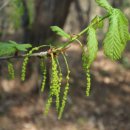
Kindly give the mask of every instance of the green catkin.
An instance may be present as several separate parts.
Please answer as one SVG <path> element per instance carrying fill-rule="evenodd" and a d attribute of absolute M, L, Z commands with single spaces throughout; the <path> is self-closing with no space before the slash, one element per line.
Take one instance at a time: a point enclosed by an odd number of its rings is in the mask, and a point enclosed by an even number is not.
<path fill-rule="evenodd" d="M 56 59 L 59 70 L 59 87 L 56 89 L 58 89 L 58 93 L 60 96 L 60 90 L 62 82 L 63 77 L 62 72 L 59 61 L 57 60 L 59 59 Z M 58 101 L 59 99 L 60 101 L 59 97 L 56 97 Z"/>
<path fill-rule="evenodd" d="M 44 92 L 44 90 L 46 82 L 46 76 L 47 72 L 46 67 L 44 60 L 44 58 L 41 58 L 40 65 L 43 77 L 42 83 L 41 86 L 41 92 Z"/>
<path fill-rule="evenodd" d="M 59 59 L 56 59 L 59 70 L 59 86 L 61 86 L 61 84 L 63 77 L 62 72 L 59 61 L 57 60 Z"/>
<path fill-rule="evenodd" d="M 90 72 L 89 67 L 87 67 L 86 74 L 87 87 L 86 88 L 86 96 L 90 96 L 91 84 Z"/>
<path fill-rule="evenodd" d="M 87 64 L 87 57 L 86 59 L 85 51 L 83 49 L 82 58 L 82 65 L 84 70 L 86 71 L 87 66 L 86 62 Z"/>
<path fill-rule="evenodd" d="M 52 96 L 50 95 L 47 101 L 45 108 L 44 114 L 47 115 L 49 111 L 50 107 L 52 103 Z"/>
<path fill-rule="evenodd" d="M 49 97 L 46 104 L 45 110 L 44 114 L 45 112 L 45 115 L 47 115 L 50 107 L 52 103 L 52 99 L 54 95 L 56 98 L 56 110 L 58 111 L 60 103 L 60 100 L 59 95 L 60 97 L 59 88 L 60 88 L 59 83 L 59 81 L 58 72 L 59 74 L 58 69 L 56 59 L 55 59 L 53 54 L 51 54 L 52 64 L 52 70 L 51 79 L 51 83 L 50 88 Z"/>
<path fill-rule="evenodd" d="M 58 119 L 61 119 L 65 106 L 67 99 L 67 97 L 69 89 L 69 82 L 67 81 L 65 88 L 63 97 L 60 109 L 58 117 Z M 69 80 L 69 77 L 66 77 L 66 80 L 68 78 Z"/>
<path fill-rule="evenodd" d="M 90 70 L 90 68 L 87 63 L 87 58 L 85 54 L 85 50 L 83 50 L 82 57 L 82 65 L 84 70 L 86 74 L 86 79 L 87 83 L 86 88 L 86 96 L 90 96 L 91 84 Z"/>
<path fill-rule="evenodd" d="M 60 101 L 59 95 L 60 97 L 59 88 L 60 88 L 59 83 L 59 81 L 58 72 L 59 74 L 56 60 L 54 57 L 52 53 L 51 57 L 52 61 L 52 82 L 50 87 L 51 91 L 51 95 L 53 96 L 53 94 L 56 98 L 56 109 L 58 112 Z"/>
<path fill-rule="evenodd" d="M 36 51 L 40 48 L 36 47 L 32 49 L 26 54 L 26 58 L 25 56 L 23 63 L 22 68 L 21 80 L 24 81 L 25 81 L 26 76 L 27 66 L 29 59 L 30 55 L 34 52 L 32 51 Z"/>
<path fill-rule="evenodd" d="M 25 81 L 26 73 L 26 67 L 28 63 L 29 59 L 28 54 L 24 59 L 23 63 L 22 68 L 21 80 L 24 81 Z"/>
<path fill-rule="evenodd" d="M 64 58 L 67 69 L 66 83 L 65 89 L 64 92 L 62 101 L 61 106 L 59 112 L 58 119 L 61 119 L 65 106 L 67 99 L 67 97 L 69 89 L 69 82 L 70 76 L 70 72 L 67 60 L 64 54 L 63 53 L 63 58 Z"/>
<path fill-rule="evenodd" d="M 16 78 L 15 77 L 14 67 L 12 63 L 10 62 L 8 62 L 8 69 L 9 77 L 12 79 Z"/>

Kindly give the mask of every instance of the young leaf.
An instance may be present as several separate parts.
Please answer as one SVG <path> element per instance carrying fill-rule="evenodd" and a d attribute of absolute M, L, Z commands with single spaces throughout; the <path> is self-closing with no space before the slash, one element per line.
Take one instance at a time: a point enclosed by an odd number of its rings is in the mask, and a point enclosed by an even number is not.
<path fill-rule="evenodd" d="M 119 28 L 120 37 L 122 41 L 122 42 L 126 43 L 129 39 L 129 34 L 128 27 L 129 29 L 128 25 L 129 26 L 128 24 L 128 20 L 123 13 L 119 10 L 117 10 L 119 14 L 118 22 Z"/>
<path fill-rule="evenodd" d="M 15 45 L 11 44 L 8 42 L 0 42 L 0 57 L 5 56 L 7 56 L 14 55 L 16 51 Z"/>
<path fill-rule="evenodd" d="M 86 54 L 87 59 L 86 60 L 87 63 L 86 63 L 89 68 L 90 66 L 96 57 L 98 49 L 98 42 L 96 36 L 96 30 L 92 27 L 90 25 L 88 32 L 88 36 L 87 41 L 88 39 L 87 46 L 87 50 L 88 52 Z"/>
<path fill-rule="evenodd" d="M 28 44 L 17 44 L 16 48 L 17 48 L 18 51 L 27 51 L 27 49 L 32 47 L 32 45 Z"/>
<path fill-rule="evenodd" d="M 112 7 L 108 2 L 107 0 L 95 0 L 98 5 L 104 8 L 109 12 L 111 12 L 113 8 Z"/>
<path fill-rule="evenodd" d="M 123 52 L 126 45 L 126 43 L 129 39 L 128 24 L 127 18 L 124 15 L 120 10 L 116 9 L 114 9 L 109 19 L 109 25 L 110 23 L 108 31 L 103 42 L 104 46 L 104 52 L 106 56 L 113 60 L 116 60 L 120 58 L 122 53 Z"/>
<path fill-rule="evenodd" d="M 70 35 L 65 32 L 64 33 L 64 29 L 63 31 L 60 27 L 56 26 L 52 26 L 50 27 L 52 31 L 56 33 L 56 34 L 66 38 L 70 38 Z"/>
<path fill-rule="evenodd" d="M 32 47 L 32 45 L 30 44 L 19 44 L 14 41 L 8 41 L 15 46 L 18 52 L 19 51 L 27 51 L 27 49 Z"/>
<path fill-rule="evenodd" d="M 17 43 L 13 41 L 8 41 L 10 42 L 0 42 L 0 56 L 9 56 L 13 55 L 18 51 L 27 51 L 27 49 L 33 47 L 29 44 L 17 44 Z"/>

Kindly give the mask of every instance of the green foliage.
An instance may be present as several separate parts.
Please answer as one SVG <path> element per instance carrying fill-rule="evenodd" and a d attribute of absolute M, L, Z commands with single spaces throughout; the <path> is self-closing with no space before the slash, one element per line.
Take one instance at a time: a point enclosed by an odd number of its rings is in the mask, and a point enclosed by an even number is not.
<path fill-rule="evenodd" d="M 69 39 L 70 37 L 70 35 L 65 32 L 64 33 L 64 29 L 63 31 L 60 27 L 56 26 L 51 26 L 51 30 L 56 33 L 56 34 Z"/>
<path fill-rule="evenodd" d="M 27 49 L 33 47 L 29 44 L 19 44 L 13 41 L 8 41 L 10 42 L 0 42 L 0 54 L 1 58 L 3 56 L 11 56 L 15 54 L 16 52 L 23 51 L 27 51 Z"/>
<path fill-rule="evenodd" d="M 104 8 L 109 12 L 111 12 L 112 8 L 113 9 L 111 5 L 109 4 L 107 0 L 95 0 L 99 6 L 103 7 Z"/>
<path fill-rule="evenodd" d="M 9 76 L 12 80 L 13 79 L 15 78 L 15 74 L 13 64 L 12 63 L 8 61 L 8 70 Z"/>
<path fill-rule="evenodd" d="M 119 28 L 118 26 L 119 29 L 120 37 L 122 41 L 124 44 L 127 43 L 128 40 L 130 40 L 129 27 L 128 19 L 126 17 L 119 9 L 116 9 L 119 14 L 118 20 L 118 24 Z M 116 12 L 116 11 L 115 10 L 115 12 Z"/>
<path fill-rule="evenodd" d="M 32 47 L 30 44 L 18 44 L 16 47 L 18 51 L 28 51 L 26 50 Z"/>
<path fill-rule="evenodd" d="M 9 43 L 13 44 L 17 50 L 18 51 L 28 51 L 26 50 L 32 47 L 32 45 L 30 44 L 19 44 L 13 41 L 9 41 Z"/>
<path fill-rule="evenodd" d="M 0 42 L 0 57 L 5 56 L 7 56 L 14 55 L 17 50 L 16 49 L 15 45 L 14 45 L 9 42 Z"/>
<path fill-rule="evenodd" d="M 109 21 L 110 23 L 108 31 L 103 42 L 104 46 L 104 52 L 106 56 L 113 60 L 116 60 L 120 58 L 123 51 L 124 51 L 126 44 L 129 39 L 128 25 L 128 21 L 124 15 L 120 10 L 116 9 L 115 8 L 112 12 L 112 13 L 109 18 Z"/>

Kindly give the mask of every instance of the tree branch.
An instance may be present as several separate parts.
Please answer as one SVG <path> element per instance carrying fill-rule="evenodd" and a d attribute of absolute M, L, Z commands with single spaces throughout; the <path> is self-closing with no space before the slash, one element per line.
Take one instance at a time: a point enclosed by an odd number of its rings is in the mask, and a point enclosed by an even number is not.
<path fill-rule="evenodd" d="M 50 56 L 51 53 L 54 53 L 55 55 L 60 53 L 66 51 L 67 48 L 68 50 L 69 45 L 79 38 L 79 37 L 88 31 L 89 27 L 90 26 L 87 27 L 78 34 L 73 37 L 72 38 L 68 40 L 69 41 L 65 43 L 59 47 L 50 49 L 46 51 L 37 53 L 32 53 L 34 54 L 29 55 L 29 57 L 39 57 Z M 10 56 L 0 57 L 0 60 L 5 60 L 17 58 L 23 58 L 27 56 L 27 54 L 20 54 L 22 55 L 14 56 Z M 101 18 L 99 22 L 100 22 L 109 17 L 111 15 L 109 14 L 105 15 L 105 16 Z M 91 24 L 90 22 L 90 25 L 94 25 L 98 23 Z M 43 45 L 40 47 L 45 46 L 47 45 Z"/>
<path fill-rule="evenodd" d="M 6 60 L 10 59 L 23 58 L 27 56 L 26 54 L 23 54 L 15 56 L 10 56 L 0 57 L 0 60 Z M 30 57 L 40 57 L 47 56 L 49 54 L 48 51 L 43 52 L 35 53 L 34 53 L 29 56 Z"/>

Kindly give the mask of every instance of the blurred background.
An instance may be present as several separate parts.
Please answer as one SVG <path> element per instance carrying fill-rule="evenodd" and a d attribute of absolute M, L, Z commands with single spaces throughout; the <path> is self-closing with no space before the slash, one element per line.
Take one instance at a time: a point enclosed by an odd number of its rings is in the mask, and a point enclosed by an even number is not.
<path fill-rule="evenodd" d="M 62 119 L 58 121 L 54 106 L 52 106 L 47 117 L 44 116 L 43 113 L 47 97 L 48 97 L 48 88 L 49 84 L 47 83 L 44 94 L 40 93 L 40 87 L 42 79 L 42 76 L 39 70 L 39 59 L 35 58 L 30 60 L 28 67 L 26 82 L 21 82 L 20 78 L 22 59 L 14 59 L 15 72 L 16 76 L 15 80 L 10 80 L 8 76 L 7 63 L 6 61 L 0 61 L 0 130 L 130 130 L 130 46 L 128 43 L 126 50 L 121 59 L 117 62 L 112 62 L 104 56 L 101 46 L 104 35 L 107 30 L 108 22 L 106 19 L 104 28 L 102 30 L 98 30 L 99 48 L 98 56 L 91 69 L 92 85 L 91 95 L 88 97 L 85 96 L 86 85 L 85 74 L 82 68 L 81 57 L 81 49 L 77 43 L 73 43 L 67 51 L 67 59 L 68 59 L 71 72 L 70 85 L 70 89 L 64 113 Z M 106 12 L 103 9 L 98 7 L 94 0 L 22 0 L 21 3 L 16 0 L 0 0 L 0 41 L 4 41 L 13 40 L 20 43 L 32 43 L 33 46 L 37 46 L 43 44 L 53 44 L 57 38 L 50 30 L 50 26 L 56 25 L 62 28 L 71 35 L 76 34 L 87 26 L 93 17 L 97 15 L 102 15 Z M 130 0 L 108 0 L 113 6 L 121 9 L 130 21 Z M 64 75 L 66 73 L 64 63 L 62 58 L 59 57 Z M 81 39 L 84 45 L 86 38 L 84 35 Z M 47 63 L 48 71 L 48 78 L 49 76 L 49 63 Z M 62 42 L 63 38 L 58 40 Z M 49 83 L 49 77 L 47 81 Z"/>

